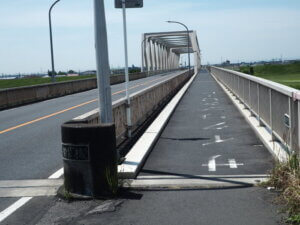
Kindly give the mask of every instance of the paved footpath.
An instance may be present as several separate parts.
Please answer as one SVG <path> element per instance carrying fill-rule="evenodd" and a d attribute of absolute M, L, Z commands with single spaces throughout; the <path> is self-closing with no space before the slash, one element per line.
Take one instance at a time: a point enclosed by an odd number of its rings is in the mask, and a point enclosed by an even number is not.
<path fill-rule="evenodd" d="M 205 71 L 200 72 L 179 104 L 148 158 L 138 178 L 163 180 L 165 176 L 177 176 L 173 179 L 208 175 L 212 178 L 225 176 L 248 177 L 259 176 L 267 173 L 273 166 L 273 159 L 227 96 L 210 75 Z M 36 214 L 31 218 L 26 209 L 22 210 L 13 218 L 8 219 L 6 224 L 21 224 L 16 222 L 27 217 L 28 224 L 92 224 L 152 225 L 163 224 L 194 225 L 198 224 L 209 225 L 270 225 L 281 224 L 282 215 L 278 213 L 280 207 L 273 204 L 274 194 L 260 187 L 234 187 L 220 188 L 168 189 L 136 191 L 127 194 L 117 200 L 105 202 L 100 201 L 68 203 L 49 198 L 45 199 L 37 198 L 28 205 L 32 210 L 36 210 Z M 98 213 L 87 213 L 99 204 L 103 206 Z"/>

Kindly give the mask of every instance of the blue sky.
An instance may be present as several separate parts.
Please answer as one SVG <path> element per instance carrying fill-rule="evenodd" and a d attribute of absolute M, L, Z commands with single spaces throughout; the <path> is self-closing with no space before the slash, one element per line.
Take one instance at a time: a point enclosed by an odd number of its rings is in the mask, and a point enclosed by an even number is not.
<path fill-rule="evenodd" d="M 166 20 L 175 20 L 183 22 L 191 29 L 197 31 L 199 43 L 202 53 L 202 62 L 218 63 L 222 60 L 228 59 L 232 61 L 243 61 L 262 60 L 282 57 L 285 59 L 300 58 L 300 0 L 177 0 L 144 0 L 144 8 L 127 10 L 128 24 L 129 64 L 140 65 L 140 50 L 141 34 L 145 32 L 152 32 L 182 30 L 178 25 L 165 23 Z M 25 73 L 47 71 L 50 67 L 50 55 L 48 21 L 47 13 L 50 5 L 55 0 L 0 0 L 0 73 Z M 61 0 L 53 10 L 54 44 L 56 70 L 66 70 L 70 69 L 81 70 L 95 69 L 94 35 L 93 26 L 93 0 Z M 110 63 L 112 67 L 122 67 L 124 64 L 122 18 L 121 10 L 114 8 L 114 0 L 104 0 L 105 4 L 109 44 Z"/>

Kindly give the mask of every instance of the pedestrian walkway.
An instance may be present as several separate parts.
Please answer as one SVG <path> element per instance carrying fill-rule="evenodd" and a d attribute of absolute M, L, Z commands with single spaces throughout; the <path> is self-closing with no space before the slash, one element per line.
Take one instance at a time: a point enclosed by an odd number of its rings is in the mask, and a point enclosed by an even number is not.
<path fill-rule="evenodd" d="M 250 175 L 266 174 L 272 167 L 273 161 L 272 157 L 266 149 L 228 97 L 212 77 L 207 72 L 202 71 L 196 78 L 178 106 L 160 137 L 144 166 L 140 175 L 145 176 L 152 175 Z"/>

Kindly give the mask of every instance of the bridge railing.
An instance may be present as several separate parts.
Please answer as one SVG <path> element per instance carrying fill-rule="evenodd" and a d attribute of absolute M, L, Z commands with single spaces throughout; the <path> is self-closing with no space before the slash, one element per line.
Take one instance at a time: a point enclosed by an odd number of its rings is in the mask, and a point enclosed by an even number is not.
<path fill-rule="evenodd" d="M 235 95 L 238 100 L 250 111 L 253 116 L 257 118 L 261 126 L 265 126 L 272 136 L 272 140 L 281 142 L 285 146 L 287 151 L 292 152 L 294 151 L 299 152 L 300 137 L 299 134 L 300 125 L 299 121 L 300 113 L 300 105 L 299 101 L 300 97 L 300 92 L 296 89 L 274 82 L 265 79 L 226 69 L 215 67 L 210 67 L 211 72 L 231 93 Z"/>

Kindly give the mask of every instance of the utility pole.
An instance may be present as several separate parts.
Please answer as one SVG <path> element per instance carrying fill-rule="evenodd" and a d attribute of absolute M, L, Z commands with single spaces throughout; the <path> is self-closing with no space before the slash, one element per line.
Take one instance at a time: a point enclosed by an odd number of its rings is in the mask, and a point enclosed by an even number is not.
<path fill-rule="evenodd" d="M 99 109 L 101 123 L 113 123 L 112 108 L 111 94 L 110 79 L 110 73 L 108 53 L 107 36 L 106 24 L 104 4 L 104 0 L 94 0 L 94 10 L 95 32 L 95 41 L 96 53 L 97 75 L 97 79 L 99 95 L 99 103 L 100 111 Z"/>

